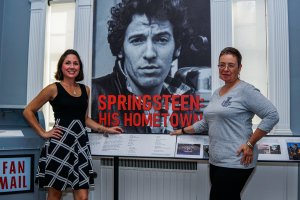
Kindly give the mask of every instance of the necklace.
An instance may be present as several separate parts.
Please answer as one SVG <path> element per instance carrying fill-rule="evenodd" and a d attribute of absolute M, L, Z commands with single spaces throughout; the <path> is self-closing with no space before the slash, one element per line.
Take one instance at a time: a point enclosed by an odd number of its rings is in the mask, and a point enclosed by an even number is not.
<path fill-rule="evenodd" d="M 76 89 L 77 87 L 77 83 L 74 84 L 76 84 L 73 88 L 73 95 L 77 95 Z M 72 86 L 70 86 L 61 81 L 62 84 L 71 89 L 72 89 Z"/>

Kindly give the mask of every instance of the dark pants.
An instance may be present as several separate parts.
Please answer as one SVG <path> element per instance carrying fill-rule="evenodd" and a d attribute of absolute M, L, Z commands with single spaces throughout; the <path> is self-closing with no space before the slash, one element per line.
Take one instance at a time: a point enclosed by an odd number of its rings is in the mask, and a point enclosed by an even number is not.
<path fill-rule="evenodd" d="M 240 194 L 247 180 L 251 174 L 254 168 L 249 169 L 245 169 L 227 168 L 215 166 L 211 164 L 210 165 L 210 177 L 211 185 L 210 196 L 210 200 L 240 200 Z"/>

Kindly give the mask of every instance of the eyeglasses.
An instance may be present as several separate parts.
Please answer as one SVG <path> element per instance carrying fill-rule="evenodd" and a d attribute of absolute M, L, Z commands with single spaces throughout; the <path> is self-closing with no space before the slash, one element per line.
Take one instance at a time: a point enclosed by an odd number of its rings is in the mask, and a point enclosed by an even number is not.
<path fill-rule="evenodd" d="M 228 64 L 224 63 L 222 63 L 218 65 L 219 69 L 225 69 L 226 67 L 226 66 L 230 69 L 232 69 L 236 67 L 236 64 L 232 63 L 226 63 Z"/>

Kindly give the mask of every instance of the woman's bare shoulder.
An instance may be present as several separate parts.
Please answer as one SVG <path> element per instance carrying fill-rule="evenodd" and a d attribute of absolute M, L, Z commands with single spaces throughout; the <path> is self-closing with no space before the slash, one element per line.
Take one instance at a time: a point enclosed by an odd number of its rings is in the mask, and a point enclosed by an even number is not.
<path fill-rule="evenodd" d="M 43 89 L 43 93 L 47 94 L 47 96 L 49 96 L 52 101 L 57 95 L 57 88 L 56 83 L 52 83 L 50 84 Z"/>
<path fill-rule="evenodd" d="M 90 90 L 89 86 L 85 85 L 86 91 L 89 97 L 90 93 Z"/>

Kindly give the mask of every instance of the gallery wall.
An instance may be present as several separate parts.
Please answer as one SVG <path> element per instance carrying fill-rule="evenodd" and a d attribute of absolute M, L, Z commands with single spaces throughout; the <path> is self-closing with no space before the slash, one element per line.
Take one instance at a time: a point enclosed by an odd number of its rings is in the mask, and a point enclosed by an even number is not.
<path fill-rule="evenodd" d="M 0 95 L 0 105 L 26 105 L 27 78 L 28 48 L 30 19 L 30 0 L 1 0 L 0 3 Z M 300 134 L 300 126 L 299 122 L 300 104 L 299 106 L 300 96 L 299 83 L 298 79 L 300 76 L 300 58 L 299 54 L 300 50 L 300 28 L 298 19 L 300 18 L 300 14 L 297 9 L 300 8 L 300 1 L 296 0 L 288 0 L 289 20 L 289 31 L 290 63 L 291 104 L 291 128 L 294 134 Z"/>
<path fill-rule="evenodd" d="M 30 14 L 30 0 L 0 0 L 0 105 L 26 105 L 27 87 L 27 71 L 29 40 Z M 289 20 L 289 40 L 290 66 L 291 110 L 291 129 L 293 134 L 300 135 L 300 125 L 299 121 L 300 105 L 300 91 L 299 87 L 300 67 L 300 28 L 299 23 L 300 15 L 299 11 L 300 5 L 300 0 L 288 0 Z"/>

